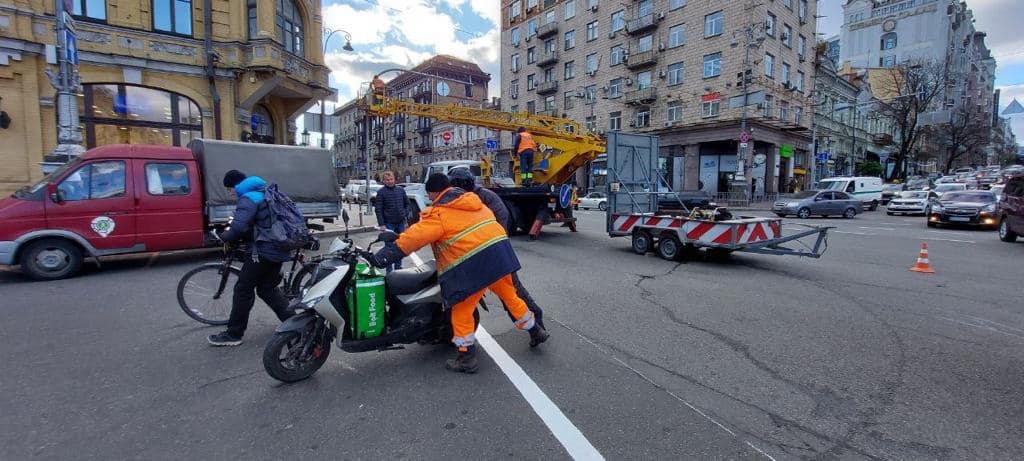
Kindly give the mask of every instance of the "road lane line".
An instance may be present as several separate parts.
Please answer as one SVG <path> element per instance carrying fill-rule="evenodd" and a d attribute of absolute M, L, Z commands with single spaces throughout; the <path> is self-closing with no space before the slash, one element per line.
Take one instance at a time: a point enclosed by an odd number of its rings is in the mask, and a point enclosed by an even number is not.
<path fill-rule="evenodd" d="M 556 405 L 522 369 L 493 338 L 481 323 L 476 333 L 478 343 L 498 365 L 512 383 L 574 460 L 604 460 L 603 456 L 586 438 Z"/>
<path fill-rule="evenodd" d="M 574 460 L 603 460 L 604 458 L 579 430 L 558 408 L 537 385 L 492 337 L 482 324 L 477 329 L 476 335 L 479 344 L 498 365 L 512 383 Z M 417 266 L 423 264 L 423 260 L 415 253 L 410 253 L 409 257 Z"/>
<path fill-rule="evenodd" d="M 974 235 L 972 234 L 962 232 L 940 231 L 933 230 L 929 230 L 926 232 L 933 233 L 934 233 L 946 235 L 969 236 Z"/>
<path fill-rule="evenodd" d="M 963 325 L 982 329 L 1005 335 L 1022 339 L 1024 339 L 1024 336 L 1012 333 L 1002 331 L 987 325 L 979 325 L 977 324 L 940 316 L 934 316 L 936 318 Z"/>
<path fill-rule="evenodd" d="M 933 237 L 924 237 L 923 239 L 931 241 L 931 240 L 944 241 L 973 244 L 977 243 L 976 241 L 964 240 L 953 239 L 949 239 Z"/>
<path fill-rule="evenodd" d="M 858 226 L 858 228 L 863 229 L 874 230 L 895 231 L 898 229 L 892 228 L 876 227 Z"/>
<path fill-rule="evenodd" d="M 841 234 L 862 235 L 865 236 L 875 236 L 879 234 L 874 233 L 866 233 L 858 232 L 842 231 L 834 230 L 831 232 Z"/>

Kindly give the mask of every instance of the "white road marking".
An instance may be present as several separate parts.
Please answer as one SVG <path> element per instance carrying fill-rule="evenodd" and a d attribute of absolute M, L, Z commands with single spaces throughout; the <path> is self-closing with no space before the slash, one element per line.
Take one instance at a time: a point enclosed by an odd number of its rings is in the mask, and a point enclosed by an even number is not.
<path fill-rule="evenodd" d="M 859 235 L 866 236 L 874 236 L 879 234 L 873 233 L 851 232 L 847 231 L 843 231 L 833 230 L 832 233 L 845 234 Z"/>
<path fill-rule="evenodd" d="M 481 323 L 477 330 L 476 335 L 479 345 L 487 352 L 541 419 L 574 460 L 604 460 L 603 456 L 586 438 L 580 431 L 561 411 L 557 406 L 522 369 L 493 338 Z"/>
<path fill-rule="evenodd" d="M 936 318 L 963 325 L 988 330 L 997 333 L 1018 338 L 1024 339 L 1024 336 L 1012 333 L 999 330 L 988 325 L 981 325 L 941 316 L 936 316 Z"/>
<path fill-rule="evenodd" d="M 974 234 L 972 234 L 961 232 L 943 231 L 929 230 L 926 232 L 947 235 L 967 236 L 971 236 Z"/>
<path fill-rule="evenodd" d="M 876 230 L 893 231 L 898 230 L 894 228 L 876 227 L 858 226 L 858 228 L 863 229 Z"/>
<path fill-rule="evenodd" d="M 498 365 L 512 383 L 574 460 L 603 460 L 604 458 L 579 430 L 559 409 L 495 340 L 481 324 L 477 329 L 476 336 L 479 344 Z M 416 253 L 412 253 L 407 256 L 418 266 L 423 264 L 423 260 Z"/>
<path fill-rule="evenodd" d="M 978 243 L 975 241 L 967 240 L 949 239 L 933 237 L 924 237 L 924 240 L 928 240 L 930 241 L 934 240 L 939 241 L 945 241 L 962 243 L 966 243 L 973 244 Z"/>

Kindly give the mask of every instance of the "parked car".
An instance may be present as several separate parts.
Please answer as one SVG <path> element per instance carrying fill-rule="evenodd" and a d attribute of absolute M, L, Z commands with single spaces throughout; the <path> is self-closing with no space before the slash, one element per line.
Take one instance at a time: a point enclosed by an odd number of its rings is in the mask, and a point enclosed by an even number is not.
<path fill-rule="evenodd" d="M 602 192 L 592 192 L 579 199 L 578 208 L 586 210 L 593 209 L 597 209 L 604 212 L 607 208 L 607 201 L 608 199 L 606 194 Z"/>
<path fill-rule="evenodd" d="M 361 203 L 366 200 L 364 199 L 366 179 L 350 179 L 346 184 L 343 196 L 343 200 L 352 203 Z M 369 181 L 371 185 L 379 185 L 376 181 L 372 179 Z"/>
<path fill-rule="evenodd" d="M 905 191 L 891 201 L 887 208 L 887 215 L 904 214 L 925 214 L 929 200 L 929 196 L 936 196 L 935 192 L 921 191 Z"/>
<path fill-rule="evenodd" d="M 713 200 L 711 196 L 704 192 L 700 191 L 683 191 L 685 192 L 670 193 L 659 195 L 659 209 L 664 210 L 682 210 L 681 203 L 688 209 L 698 208 L 705 209 L 714 208 L 718 206 Z"/>
<path fill-rule="evenodd" d="M 852 197 L 845 192 L 829 190 L 809 190 L 796 193 L 793 197 L 775 202 L 772 211 L 779 216 L 795 215 L 803 220 L 813 215 L 819 215 L 824 217 L 840 215 L 847 219 L 852 218 L 863 209 L 863 202 L 858 199 Z"/>
<path fill-rule="evenodd" d="M 971 167 L 961 167 L 954 169 L 951 173 L 951 174 L 956 175 L 967 174 L 971 174 L 975 172 L 975 169 Z"/>
<path fill-rule="evenodd" d="M 996 204 L 995 195 L 988 191 L 951 191 L 931 200 L 929 205 L 927 226 L 934 227 L 943 224 L 960 224 L 986 227 L 994 229 L 999 225 L 996 216 Z"/>
<path fill-rule="evenodd" d="M 929 190 L 936 185 L 930 179 L 909 179 L 906 184 L 904 190 Z M 939 179 L 945 179 L 944 177 Z"/>
<path fill-rule="evenodd" d="M 876 210 L 881 201 L 882 187 L 882 182 L 881 178 L 875 177 L 836 177 L 832 178 L 826 178 L 819 181 L 819 188 L 844 192 L 862 201 L 864 207 L 872 211 Z"/>
<path fill-rule="evenodd" d="M 903 184 L 884 184 L 883 187 L 881 197 L 881 204 L 886 205 L 895 197 L 899 195 L 904 189 L 905 185 Z"/>
<path fill-rule="evenodd" d="M 1001 240 L 1007 242 L 1014 242 L 1019 235 L 1024 235 L 1024 173 L 1012 177 L 1007 181 L 1006 186 L 998 203 L 998 217 L 999 235 Z"/>

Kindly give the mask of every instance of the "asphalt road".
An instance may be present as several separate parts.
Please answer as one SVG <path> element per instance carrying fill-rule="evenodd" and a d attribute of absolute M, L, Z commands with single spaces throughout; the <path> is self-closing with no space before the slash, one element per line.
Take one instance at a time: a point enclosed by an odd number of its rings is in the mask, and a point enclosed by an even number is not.
<path fill-rule="evenodd" d="M 806 223 L 835 226 L 822 259 L 736 254 L 724 261 L 671 262 L 630 252 L 628 239 L 611 239 L 603 232 L 604 214 L 581 211 L 579 234 L 552 227 L 536 243 L 517 237 L 513 241 L 524 267 L 521 277 L 544 308 L 553 340 L 534 351 L 502 312 L 483 313 L 483 324 L 499 344 L 584 438 L 607 459 L 1019 459 L 1024 457 L 1024 391 L 1024 337 L 1020 277 L 1024 243 L 1004 244 L 990 231 L 927 228 L 921 217 L 890 217 L 878 211 L 852 219 L 811 219 Z M 32 284 L 14 271 L 0 271 L 0 358 L 6 366 L 0 377 L 0 459 L 269 459 L 304 455 L 335 459 L 565 459 L 572 453 L 554 434 L 566 428 L 546 426 L 535 393 L 521 392 L 491 358 L 485 358 L 476 376 L 447 373 L 441 364 L 453 351 L 444 346 L 410 346 L 407 350 L 350 354 L 334 349 L 325 367 L 308 381 L 283 386 L 263 373 L 260 354 L 276 322 L 269 310 L 258 304 L 242 347 L 209 348 L 204 337 L 218 330 L 201 326 L 180 312 L 173 293 L 183 272 L 217 255 L 185 253 L 120 259 L 69 280 Z M 936 275 L 908 272 L 925 240 Z"/>

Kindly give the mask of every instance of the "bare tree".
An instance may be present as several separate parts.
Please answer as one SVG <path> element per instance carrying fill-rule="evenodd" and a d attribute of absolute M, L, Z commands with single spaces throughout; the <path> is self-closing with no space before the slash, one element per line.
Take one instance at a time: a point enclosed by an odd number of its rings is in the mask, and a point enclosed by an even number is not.
<path fill-rule="evenodd" d="M 876 79 L 872 78 L 872 88 L 875 95 L 879 99 L 878 112 L 879 116 L 890 119 L 899 137 L 898 150 L 891 156 L 896 163 L 888 179 L 895 179 L 904 176 L 903 166 L 906 160 L 911 157 L 919 140 L 926 130 L 919 126 L 918 121 L 921 114 L 931 109 L 944 99 L 948 74 L 943 64 L 932 61 L 912 61 L 900 66 L 886 69 Z"/>
<path fill-rule="evenodd" d="M 952 171 L 953 166 L 959 159 L 966 158 L 973 163 L 977 163 L 977 156 L 980 151 L 984 156 L 984 146 L 988 144 L 989 138 L 989 129 L 985 120 L 979 120 L 977 116 L 972 116 L 962 108 L 951 114 L 950 121 L 932 126 L 930 130 L 936 137 L 939 142 L 948 148 L 944 172 Z"/>

